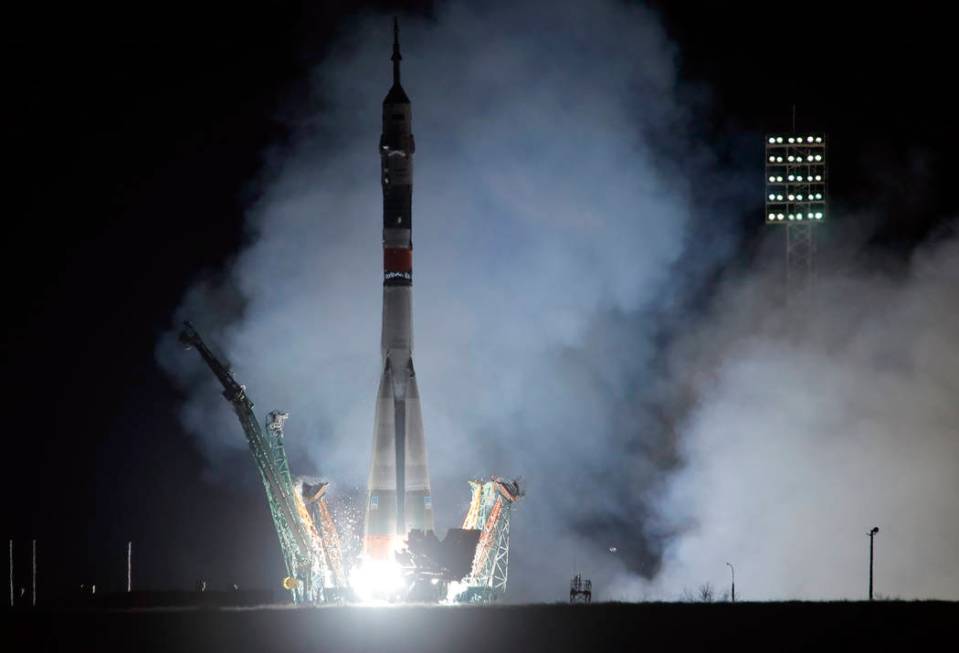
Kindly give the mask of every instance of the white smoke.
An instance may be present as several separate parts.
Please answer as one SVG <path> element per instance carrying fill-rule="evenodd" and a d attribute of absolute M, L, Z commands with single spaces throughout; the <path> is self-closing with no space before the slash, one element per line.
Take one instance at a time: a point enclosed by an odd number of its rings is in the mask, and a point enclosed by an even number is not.
<path fill-rule="evenodd" d="M 735 557 L 751 596 L 856 594 L 842 574 L 853 574 L 867 526 L 879 523 L 883 570 L 897 530 L 876 501 L 919 502 L 907 526 L 916 542 L 933 541 L 940 554 L 951 540 L 929 530 L 955 492 L 955 449 L 938 450 L 933 435 L 919 434 L 941 471 L 928 477 L 916 450 L 896 438 L 914 411 L 896 411 L 861 463 L 812 453 L 830 445 L 848 456 L 871 437 L 869 403 L 847 402 L 842 391 L 879 381 L 868 356 L 906 345 L 906 329 L 871 326 L 853 361 L 829 354 L 849 319 L 867 316 L 862 302 L 828 302 L 838 316 L 799 331 L 782 323 L 766 298 L 768 280 L 746 279 L 723 291 L 738 311 L 716 311 L 694 324 L 685 299 L 731 247 L 714 237 L 705 250 L 689 246 L 729 220 L 721 206 L 694 216 L 694 189 L 735 197 L 744 177 L 711 169 L 711 157 L 690 131 L 691 114 L 682 107 L 675 52 L 651 11 L 612 2 L 446 4 L 434 21 L 402 19 L 403 82 L 412 102 L 416 142 L 413 213 L 415 350 L 438 528 L 459 525 L 469 499 L 465 479 L 495 474 L 524 477 L 528 494 L 515 511 L 510 593 L 513 600 L 561 599 L 575 569 L 591 576 L 601 597 L 675 596 L 683 585 L 719 579 L 725 557 Z M 366 485 L 379 361 L 382 211 L 377 158 L 381 102 L 390 84 L 390 18 L 376 15 L 358 20 L 315 73 L 316 109 L 299 109 L 292 150 L 269 161 L 259 202 L 249 211 L 251 243 L 221 276 L 198 283 L 185 299 L 176 319 L 190 318 L 225 355 L 264 416 L 272 407 L 290 411 L 286 437 L 295 472 L 317 474 L 339 486 Z M 160 343 L 159 359 L 188 392 L 183 424 L 198 435 L 214 471 L 230 449 L 245 447 L 234 417 L 198 360 L 177 350 L 171 333 Z M 846 280 L 900 303 L 901 317 L 923 322 L 915 284 Z M 908 491 L 860 491 L 869 474 L 899 465 Z M 916 371 L 894 389 L 903 404 L 928 396 L 908 383 L 924 376 Z M 814 560 L 836 580 L 814 584 L 802 566 Z M 916 593 L 948 594 L 944 581 L 916 586 Z M 890 410 L 892 403 L 864 388 L 858 396 Z M 843 554 L 816 558 L 815 541 Z M 916 561 L 899 567 L 902 577 L 916 580 Z M 842 523 L 852 535 L 822 535 Z"/>
<path fill-rule="evenodd" d="M 822 275 L 815 296 L 784 307 L 780 274 L 756 275 L 732 284 L 716 299 L 715 312 L 674 352 L 678 376 L 694 384 L 698 403 L 689 418 L 682 445 L 686 467 L 673 480 L 665 509 L 692 526 L 670 549 L 661 588 L 695 587 L 704 582 L 726 586 L 729 560 L 736 565 L 740 596 L 755 598 L 864 598 L 868 582 L 868 529 L 878 525 L 876 592 L 904 598 L 959 598 L 959 530 L 955 506 L 959 483 L 959 354 L 954 339 L 959 330 L 959 315 L 955 303 L 959 282 L 959 242 L 954 238 L 916 250 L 909 270 L 885 274 L 850 271 Z"/>

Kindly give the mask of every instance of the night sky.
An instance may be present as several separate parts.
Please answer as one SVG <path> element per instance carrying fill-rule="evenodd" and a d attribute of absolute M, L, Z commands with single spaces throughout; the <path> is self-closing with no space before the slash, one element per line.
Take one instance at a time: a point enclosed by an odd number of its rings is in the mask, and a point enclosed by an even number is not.
<path fill-rule="evenodd" d="M 7 197 L 2 259 L 6 316 L 2 343 L 8 432 L 3 479 L 4 529 L 23 555 L 31 537 L 40 541 L 41 593 L 55 594 L 86 582 L 117 590 L 125 584 L 125 542 L 134 540 L 136 585 L 157 588 L 189 587 L 200 577 L 217 584 L 264 585 L 282 574 L 278 548 L 250 460 L 236 456 L 236 480 L 210 475 L 193 436 L 185 432 L 176 414 L 183 399 L 156 363 L 156 345 L 190 284 L 203 275 L 215 277 L 247 240 L 243 219 L 271 153 L 284 150 L 290 124 L 309 102 L 324 101 L 306 93 L 307 78 L 361 3 L 344 2 L 217 12 L 181 13 L 161 5 L 141 14 L 25 15 L 8 23 L 3 62 Z M 870 221 L 864 249 L 902 259 L 917 242 L 934 236 L 957 213 L 954 37 L 944 11 L 908 2 L 889 10 L 873 4 L 653 2 L 675 44 L 690 105 L 699 107 L 701 141 L 737 165 L 755 159 L 755 199 L 728 228 L 741 231 L 745 262 L 762 230 L 762 134 L 789 128 L 792 104 L 797 105 L 799 128 L 829 133 L 833 215 Z M 431 16 L 430 3 L 364 3 L 368 11 Z M 793 51 L 782 51 L 787 24 L 799 31 Z M 371 192 L 379 193 L 371 150 Z M 26 579 L 26 558 L 19 558 L 18 578 Z M 864 202 L 871 208 L 867 218 L 856 211 Z"/>

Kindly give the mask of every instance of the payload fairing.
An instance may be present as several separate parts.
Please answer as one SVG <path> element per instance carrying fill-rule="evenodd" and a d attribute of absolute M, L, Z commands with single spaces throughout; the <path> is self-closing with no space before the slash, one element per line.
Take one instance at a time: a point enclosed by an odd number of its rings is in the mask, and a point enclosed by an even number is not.
<path fill-rule="evenodd" d="M 396 544 L 404 539 L 411 529 L 433 531 L 434 524 L 426 448 L 417 382 L 413 363 L 411 210 L 412 204 L 412 157 L 415 147 L 411 126 L 411 103 L 400 83 L 400 55 L 397 23 L 394 19 L 393 84 L 383 101 L 382 130 L 379 146 L 383 195 L 383 236 L 384 268 L 381 352 L 382 371 L 376 403 L 372 459 L 369 473 L 365 528 L 364 552 L 372 559 L 389 559 Z"/>

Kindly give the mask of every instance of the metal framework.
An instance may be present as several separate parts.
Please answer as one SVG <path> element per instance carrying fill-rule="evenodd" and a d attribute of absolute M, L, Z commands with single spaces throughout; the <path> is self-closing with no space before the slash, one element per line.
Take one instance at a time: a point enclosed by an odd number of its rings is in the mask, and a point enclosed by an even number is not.
<path fill-rule="evenodd" d="M 827 188 L 826 139 L 823 134 L 794 134 L 767 136 L 765 151 L 766 194 L 765 207 L 766 223 L 770 225 L 784 225 L 786 229 L 786 279 L 789 292 L 800 292 L 811 287 L 814 283 L 816 272 L 816 249 L 815 234 L 816 226 L 827 219 Z"/>
<path fill-rule="evenodd" d="M 466 580 L 468 588 L 467 601 L 490 601 L 505 593 L 508 578 L 510 519 L 513 505 L 522 494 L 517 481 L 509 481 L 499 478 L 493 478 L 489 481 L 470 481 L 472 496 L 470 506 L 463 524 L 463 529 L 480 529 L 481 533 L 470 573 Z"/>
<path fill-rule="evenodd" d="M 232 404 L 242 426 L 264 487 L 275 529 L 277 533 L 288 575 L 283 582 L 284 589 L 290 590 L 294 603 L 313 602 L 325 599 L 324 589 L 337 585 L 337 572 L 328 563 L 322 539 L 307 511 L 300 484 L 295 484 L 291 476 L 283 442 L 283 424 L 287 417 L 286 413 L 272 410 L 266 423 L 267 436 L 260 427 L 253 410 L 254 405 L 247 395 L 245 388 L 234 377 L 228 366 L 214 355 L 191 324 L 186 322 L 180 336 L 180 341 L 189 348 L 195 348 L 224 388 L 223 395 Z"/>
<path fill-rule="evenodd" d="M 587 604 L 591 604 L 591 580 L 582 578 L 582 574 L 578 574 L 571 579 L 569 599 L 570 604 L 581 602 Z"/>

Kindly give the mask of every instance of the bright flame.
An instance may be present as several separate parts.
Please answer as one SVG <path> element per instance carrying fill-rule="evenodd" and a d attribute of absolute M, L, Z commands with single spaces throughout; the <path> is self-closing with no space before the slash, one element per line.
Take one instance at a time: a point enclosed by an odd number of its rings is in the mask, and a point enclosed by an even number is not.
<path fill-rule="evenodd" d="M 364 602 L 386 601 L 397 597 L 404 588 L 404 576 L 402 567 L 394 560 L 375 560 L 366 558 L 361 560 L 360 564 L 353 569 L 350 575 L 350 585 L 357 599 Z"/>
<path fill-rule="evenodd" d="M 449 603 L 456 603 L 459 596 L 468 589 L 469 586 L 467 582 L 463 581 L 452 581 L 448 584 L 446 602 Z"/>

